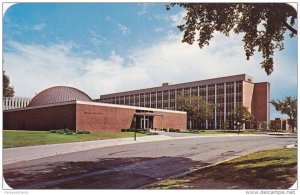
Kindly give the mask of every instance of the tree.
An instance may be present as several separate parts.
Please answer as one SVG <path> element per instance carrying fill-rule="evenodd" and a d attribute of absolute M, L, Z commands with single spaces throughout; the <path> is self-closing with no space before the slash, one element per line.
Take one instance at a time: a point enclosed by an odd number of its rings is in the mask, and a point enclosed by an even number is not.
<path fill-rule="evenodd" d="M 234 125 L 238 127 L 238 135 L 240 132 L 240 127 L 245 123 L 249 121 L 252 121 L 254 119 L 253 115 L 249 112 L 247 107 L 240 105 L 238 106 L 234 109 L 232 111 L 232 117 L 234 121 Z"/>
<path fill-rule="evenodd" d="M 269 128 L 275 131 L 276 134 L 277 132 L 277 131 L 281 129 L 281 124 L 280 120 L 276 119 L 272 121 L 269 123 Z"/>
<path fill-rule="evenodd" d="M 10 81 L 9 77 L 5 74 L 5 71 L 3 71 L 3 95 L 4 99 L 6 97 L 13 97 L 14 95 L 14 89 L 11 85 L 10 87 Z"/>
<path fill-rule="evenodd" d="M 244 49 L 247 60 L 249 60 L 250 56 L 253 56 L 256 49 L 262 53 L 263 60 L 261 63 L 262 68 L 264 68 L 268 76 L 273 72 L 273 61 L 274 49 L 284 50 L 284 34 L 287 29 L 290 31 L 290 37 L 294 37 L 297 35 L 297 31 L 294 27 L 297 16 L 297 11 L 291 6 L 285 3 L 172 3 L 166 7 L 168 10 L 177 5 L 184 8 L 187 12 L 184 18 L 186 24 L 179 25 L 178 27 L 184 34 L 182 41 L 192 45 L 195 41 L 195 36 L 198 36 L 197 42 L 200 48 L 202 48 L 206 45 L 209 45 L 209 41 L 213 38 L 213 33 L 216 31 L 220 32 L 229 37 L 230 32 L 232 31 L 236 33 L 244 33 L 243 41 L 244 43 Z"/>
<path fill-rule="evenodd" d="M 224 131 L 225 132 L 229 127 L 229 123 L 226 119 L 224 122 L 224 127 L 223 125 Z"/>
<path fill-rule="evenodd" d="M 177 100 L 176 102 L 179 109 L 187 112 L 187 117 L 188 121 L 192 121 L 195 125 L 195 127 L 199 128 L 201 123 L 202 123 L 206 120 L 212 119 L 213 118 L 214 108 L 215 106 L 212 104 L 208 103 L 200 97 L 196 96 L 190 96 L 192 97 L 184 96 L 180 96 L 182 95 L 178 96 L 177 95 Z"/>
<path fill-rule="evenodd" d="M 287 121 L 288 121 L 288 123 L 292 128 L 293 133 L 294 131 L 294 129 L 297 125 L 297 99 L 289 96 L 288 96 L 283 100 L 281 101 L 277 99 L 278 100 L 273 100 L 270 102 L 274 107 L 276 110 L 281 112 L 281 114 L 284 114 L 288 116 L 289 117 Z"/>

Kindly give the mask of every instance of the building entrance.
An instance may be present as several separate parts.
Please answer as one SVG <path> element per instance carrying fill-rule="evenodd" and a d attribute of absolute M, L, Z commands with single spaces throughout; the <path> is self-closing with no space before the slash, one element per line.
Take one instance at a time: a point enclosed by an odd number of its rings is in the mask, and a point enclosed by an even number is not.
<path fill-rule="evenodd" d="M 153 129 L 153 118 L 155 117 L 151 116 L 140 115 L 136 116 L 135 128 L 138 129 Z"/>
<path fill-rule="evenodd" d="M 151 128 L 148 116 L 147 118 L 141 118 L 140 128 L 145 129 Z"/>

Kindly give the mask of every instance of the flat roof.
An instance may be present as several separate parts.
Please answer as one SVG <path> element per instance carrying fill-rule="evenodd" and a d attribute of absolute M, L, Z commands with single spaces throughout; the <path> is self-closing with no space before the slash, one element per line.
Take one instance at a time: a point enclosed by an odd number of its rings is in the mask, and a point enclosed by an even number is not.
<path fill-rule="evenodd" d="M 189 87 L 205 85 L 215 84 L 227 82 L 232 82 L 241 80 L 244 81 L 249 82 L 248 78 L 249 79 L 253 82 L 253 78 L 250 76 L 246 74 L 238 74 L 240 75 L 235 75 L 220 77 L 209 79 L 194 81 L 182 83 L 174 84 L 163 85 L 161 86 L 149 88 L 140 89 L 127 91 L 114 93 L 108 94 L 100 95 L 100 100 L 104 98 L 109 98 L 119 96 L 133 95 L 135 93 L 146 93 L 160 91 L 176 89 Z"/>
<path fill-rule="evenodd" d="M 70 101 L 57 103 L 39 106 L 26 107 L 22 108 L 12 109 L 2 111 L 5 112 L 10 112 L 26 110 L 42 108 L 50 107 L 67 105 L 74 104 L 88 105 L 99 106 L 108 107 L 123 108 L 137 110 L 153 111 L 160 112 L 175 113 L 182 114 L 186 114 L 186 112 L 182 111 L 169 110 L 163 109 L 152 108 L 144 107 L 131 106 L 125 105 L 120 105 L 107 103 L 97 102 L 76 101 L 74 99 L 74 101 Z"/>

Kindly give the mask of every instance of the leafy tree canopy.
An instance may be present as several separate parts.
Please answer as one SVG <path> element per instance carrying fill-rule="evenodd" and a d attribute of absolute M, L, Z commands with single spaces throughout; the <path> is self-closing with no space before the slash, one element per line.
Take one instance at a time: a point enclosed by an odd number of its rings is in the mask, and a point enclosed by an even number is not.
<path fill-rule="evenodd" d="M 4 99 L 6 97 L 13 97 L 14 95 L 14 88 L 10 86 L 8 85 L 10 85 L 10 81 L 8 76 L 5 73 L 5 71 L 3 71 L 3 95 Z"/>
<path fill-rule="evenodd" d="M 254 116 L 249 112 L 247 107 L 240 105 L 238 106 L 234 109 L 232 111 L 232 117 L 235 122 L 234 123 L 235 126 L 237 126 L 239 131 L 240 131 L 240 129 L 241 125 L 247 122 L 248 121 L 250 121 L 254 119 Z"/>
<path fill-rule="evenodd" d="M 293 98 L 289 96 L 288 95 L 285 99 L 281 100 L 273 100 L 270 102 L 274 107 L 276 110 L 277 111 L 281 112 L 281 114 L 284 114 L 288 116 L 288 123 L 292 128 L 293 130 L 297 125 L 297 98 Z"/>
<path fill-rule="evenodd" d="M 192 45 L 197 37 L 197 42 L 200 48 L 202 48 L 206 45 L 209 45 L 209 41 L 213 38 L 213 33 L 216 31 L 220 32 L 228 36 L 231 31 L 237 33 L 244 33 L 243 41 L 244 43 L 244 49 L 247 60 L 252 56 L 256 50 L 262 53 L 263 60 L 261 64 L 268 76 L 273 72 L 273 61 L 274 49 L 284 50 L 284 34 L 287 28 L 290 32 L 290 37 L 294 37 L 297 35 L 297 31 L 294 27 L 297 16 L 296 10 L 290 5 L 283 3 L 173 3 L 167 6 L 167 10 L 177 5 L 184 8 L 187 12 L 184 18 L 186 24 L 179 25 L 178 27 L 184 34 L 182 41 Z"/>
<path fill-rule="evenodd" d="M 190 97 L 181 95 L 177 97 L 176 103 L 179 110 L 182 110 L 187 112 L 187 116 L 188 120 L 190 120 L 194 122 L 194 123 L 197 127 L 198 128 L 201 123 L 208 119 L 212 119 L 213 118 L 214 108 L 215 107 L 214 104 L 207 103 L 207 102 L 200 97 L 196 96 L 192 96 Z"/>

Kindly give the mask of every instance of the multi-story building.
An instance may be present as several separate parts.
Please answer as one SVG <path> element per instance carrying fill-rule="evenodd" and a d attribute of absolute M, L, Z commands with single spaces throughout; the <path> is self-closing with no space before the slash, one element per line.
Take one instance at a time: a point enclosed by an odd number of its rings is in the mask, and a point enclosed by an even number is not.
<path fill-rule="evenodd" d="M 217 129 L 221 128 L 225 121 L 228 121 L 230 128 L 234 128 L 231 111 L 239 105 L 245 106 L 254 116 L 256 121 L 265 123 L 269 122 L 270 83 L 266 82 L 258 83 L 254 83 L 251 76 L 244 74 L 229 76 L 191 82 L 176 84 L 163 83 L 162 86 L 123 92 L 101 95 L 97 101 L 106 103 L 126 105 L 173 110 L 179 110 L 177 105 L 176 100 L 179 95 L 190 96 L 198 96 L 210 103 L 215 104 L 214 117 L 212 120 L 206 120 L 205 123 L 201 124 L 201 128 L 208 129 Z M 193 128 L 189 123 L 188 128 Z"/>

